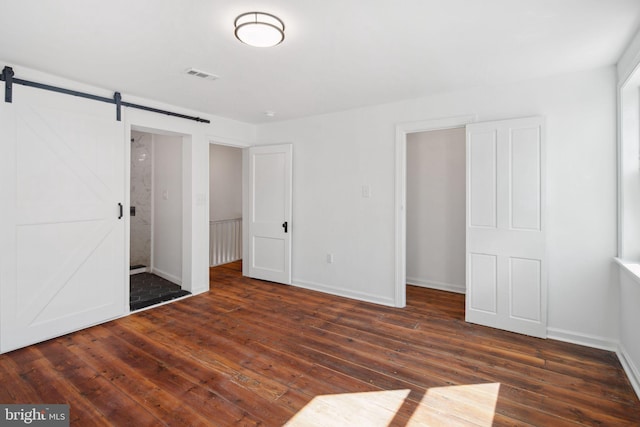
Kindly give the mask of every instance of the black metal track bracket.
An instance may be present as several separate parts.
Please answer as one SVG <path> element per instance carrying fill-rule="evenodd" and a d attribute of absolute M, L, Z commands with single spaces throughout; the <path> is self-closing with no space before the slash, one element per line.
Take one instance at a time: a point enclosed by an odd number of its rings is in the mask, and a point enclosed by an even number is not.
<path fill-rule="evenodd" d="M 5 66 L 2 72 L 2 80 L 5 81 L 5 103 L 12 103 L 12 99 L 13 79 L 14 73 L 12 67 Z"/>
<path fill-rule="evenodd" d="M 195 121 L 203 123 L 210 123 L 209 120 L 155 108 L 126 102 L 122 101 L 122 97 L 120 92 L 115 92 L 113 98 L 109 98 L 90 94 L 72 90 L 35 82 L 15 78 L 13 69 L 9 66 L 5 66 L 0 76 L 0 80 L 5 81 L 5 103 L 12 103 L 13 97 L 12 88 L 13 90 L 13 84 L 17 84 L 84 98 L 117 105 L 116 106 L 116 120 L 121 122 L 121 107 L 123 106 L 167 115 L 171 116 Z"/>
<path fill-rule="evenodd" d="M 121 96 L 120 92 L 115 92 L 114 96 L 114 100 L 116 107 L 116 119 L 117 121 L 121 121 Z"/>

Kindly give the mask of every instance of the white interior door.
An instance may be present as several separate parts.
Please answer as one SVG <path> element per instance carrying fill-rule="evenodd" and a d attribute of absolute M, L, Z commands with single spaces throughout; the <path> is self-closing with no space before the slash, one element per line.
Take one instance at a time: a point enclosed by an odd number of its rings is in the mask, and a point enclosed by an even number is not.
<path fill-rule="evenodd" d="M 249 149 L 249 266 L 248 273 L 250 277 L 291 285 L 291 234 L 292 148 L 290 144 L 254 147 Z"/>
<path fill-rule="evenodd" d="M 545 154 L 543 118 L 535 117 L 467 125 L 467 235 L 466 264 L 467 276 L 466 321 L 539 337 L 546 337 L 547 319 L 547 265 L 545 251 L 544 201 L 545 197 Z"/>
<path fill-rule="evenodd" d="M 67 333 L 122 315 L 127 304 L 124 218 L 118 204 L 124 202 L 124 126 L 115 120 L 115 106 L 14 85 L 12 103 L 0 103 L 0 198 L 2 205 L 0 212 L 0 351 L 4 352 Z"/>

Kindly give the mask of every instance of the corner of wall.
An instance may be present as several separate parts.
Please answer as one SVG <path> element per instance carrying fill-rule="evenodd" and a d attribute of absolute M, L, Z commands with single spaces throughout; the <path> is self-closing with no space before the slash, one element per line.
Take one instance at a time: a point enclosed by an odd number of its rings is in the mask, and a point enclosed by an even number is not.
<path fill-rule="evenodd" d="M 640 399 L 640 369 L 634 364 L 632 359 L 622 344 L 620 344 L 618 349 L 616 352 L 619 360 L 634 390 Z"/>
<path fill-rule="evenodd" d="M 640 62 L 640 29 L 631 39 L 619 59 L 616 65 L 617 69 L 618 82 L 621 84 L 625 82 L 636 68 Z"/>

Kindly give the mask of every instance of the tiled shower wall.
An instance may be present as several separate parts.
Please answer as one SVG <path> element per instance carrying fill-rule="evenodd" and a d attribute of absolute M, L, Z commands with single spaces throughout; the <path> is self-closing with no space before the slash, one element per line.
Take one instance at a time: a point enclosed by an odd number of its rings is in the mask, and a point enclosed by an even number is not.
<path fill-rule="evenodd" d="M 141 265 L 150 267 L 151 257 L 151 205 L 152 183 L 152 135 L 150 134 L 132 131 L 131 156 L 131 175 L 130 194 L 131 206 L 135 208 L 135 216 L 131 216 L 130 229 L 130 266 Z"/>

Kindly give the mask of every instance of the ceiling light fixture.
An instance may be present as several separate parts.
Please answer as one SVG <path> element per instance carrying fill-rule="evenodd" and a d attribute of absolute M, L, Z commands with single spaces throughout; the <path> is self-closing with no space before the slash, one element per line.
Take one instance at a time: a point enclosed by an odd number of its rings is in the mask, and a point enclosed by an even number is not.
<path fill-rule="evenodd" d="M 260 12 L 250 12 L 239 15 L 234 21 L 235 30 L 235 35 L 237 39 L 246 44 L 257 47 L 270 47 L 278 45 L 284 40 L 284 31 L 285 27 L 283 21 L 271 14 Z"/>

